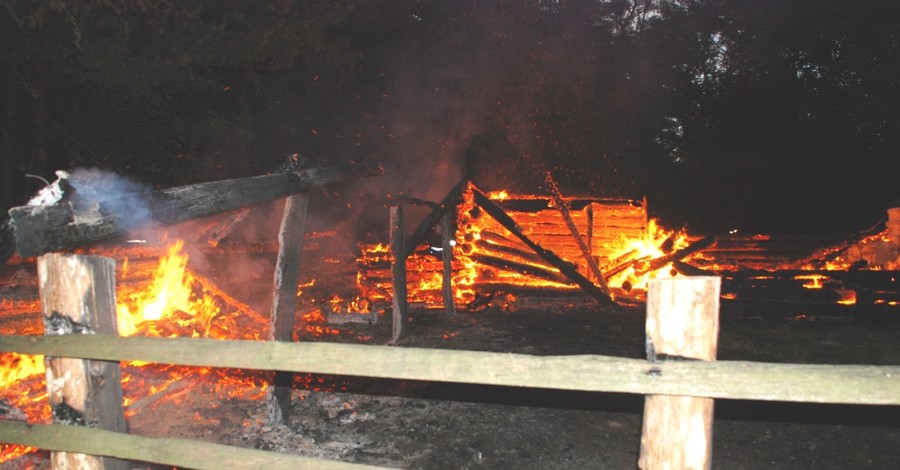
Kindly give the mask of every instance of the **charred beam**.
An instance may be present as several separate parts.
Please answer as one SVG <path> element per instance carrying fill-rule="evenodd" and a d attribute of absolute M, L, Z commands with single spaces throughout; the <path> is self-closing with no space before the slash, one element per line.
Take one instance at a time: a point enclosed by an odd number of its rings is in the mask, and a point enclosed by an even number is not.
<path fill-rule="evenodd" d="M 649 260 L 646 266 L 635 269 L 636 274 L 640 275 L 660 269 L 674 261 L 680 261 L 689 256 L 705 249 L 711 246 L 715 243 L 715 237 L 710 235 L 691 244 L 686 247 L 663 256 Z"/>
<path fill-rule="evenodd" d="M 405 240 L 404 244 L 405 250 L 404 254 L 408 257 L 424 239 L 429 230 L 438 223 L 443 215 L 448 213 L 451 207 L 455 207 L 469 181 L 462 179 L 455 185 L 441 201 L 438 207 L 434 208 L 421 222 L 414 232 Z"/>
<path fill-rule="evenodd" d="M 605 302 L 613 303 L 612 299 L 597 286 L 578 272 L 573 266 L 554 253 L 545 249 L 528 238 L 520 227 L 503 209 L 498 206 L 479 190 L 473 187 L 472 190 L 475 203 L 547 261 L 572 281 L 580 287 L 589 295 Z"/>
<path fill-rule="evenodd" d="M 568 206 L 564 200 L 555 181 L 548 171 L 546 180 L 550 187 L 554 204 L 558 209 L 563 217 L 586 262 L 598 283 L 601 290 L 604 294 L 609 295 L 609 287 L 603 274 L 600 270 L 597 264 L 591 255 L 588 247 L 578 230 L 571 216 Z"/>
<path fill-rule="evenodd" d="M 303 170 L 293 173 L 267 175 L 202 183 L 122 196 L 114 195 L 102 200 L 76 200 L 50 205 L 35 205 L 12 208 L 9 212 L 15 248 L 21 256 L 28 257 L 51 251 L 71 248 L 121 236 L 131 230 L 147 226 L 169 225 L 230 211 L 309 191 L 313 188 L 356 178 L 381 174 L 383 170 L 376 164 L 351 164 Z M 127 220 L 124 216 L 137 212 L 147 213 L 146 219 L 136 222 Z M 113 210 L 114 203 L 127 201 L 129 206 Z"/>

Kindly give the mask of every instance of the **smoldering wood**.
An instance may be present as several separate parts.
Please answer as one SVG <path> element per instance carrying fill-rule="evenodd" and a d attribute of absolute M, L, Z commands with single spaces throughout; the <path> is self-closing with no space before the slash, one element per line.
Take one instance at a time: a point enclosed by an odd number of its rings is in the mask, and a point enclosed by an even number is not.
<path fill-rule="evenodd" d="M 140 224 L 130 224 L 115 215 L 110 208 L 117 198 L 114 194 L 109 200 L 95 201 L 82 201 L 78 204 L 64 203 L 47 206 L 23 206 L 10 209 L 9 214 L 16 251 L 23 257 L 35 256 L 45 252 L 81 246 L 120 236 L 141 227 L 170 225 L 255 205 L 291 195 L 308 192 L 313 188 L 356 178 L 381 174 L 383 170 L 378 164 L 350 164 L 302 170 L 295 173 L 277 174 L 201 183 L 154 191 L 139 195 L 131 195 L 130 199 L 143 198 L 147 207 L 133 208 L 148 211 L 150 219 Z"/>
<path fill-rule="evenodd" d="M 414 231 L 405 239 L 404 244 L 405 250 L 404 255 L 407 256 L 424 240 L 427 234 L 440 220 L 443 215 L 448 213 L 448 211 L 451 207 L 455 207 L 468 183 L 464 178 L 457 182 L 440 202 L 439 207 L 435 207 L 420 223 Z"/>
<path fill-rule="evenodd" d="M 389 193 L 388 198 L 390 199 L 394 199 L 398 201 L 407 203 L 412 205 L 429 207 L 434 210 L 441 210 L 446 212 L 444 207 L 439 203 L 422 199 L 402 194 L 394 195 Z"/>
<path fill-rule="evenodd" d="M 608 304 L 614 304 L 611 298 L 598 287 L 582 275 L 570 264 L 552 252 L 543 248 L 529 239 L 518 224 L 498 206 L 479 190 L 472 188 L 475 203 L 511 232 L 562 273 L 581 288 L 589 295 Z"/>
<path fill-rule="evenodd" d="M 216 226 L 211 229 L 207 239 L 207 244 L 212 247 L 217 247 L 222 240 L 233 232 L 236 227 L 247 218 L 250 213 L 250 208 L 244 207 L 223 218 Z M 284 174 L 299 171 L 304 167 L 305 161 L 298 153 L 287 156 L 287 158 L 272 172 L 276 174 Z"/>
<path fill-rule="evenodd" d="M 51 253 L 37 259 L 41 306 L 45 324 L 45 334 L 54 335 L 77 334 L 98 334 L 118 336 L 116 319 L 115 260 L 104 257 Z M 124 415 L 121 368 L 118 362 L 89 360 L 65 357 L 46 357 L 48 399 L 57 423 L 96 427 L 117 432 L 128 432 Z M 55 468 L 124 469 L 131 468 L 126 461 L 89 455 L 56 452 L 50 456 Z"/>
<path fill-rule="evenodd" d="M 305 195 L 294 195 L 287 198 L 283 214 L 279 235 L 279 248 L 274 276 L 273 299 L 270 322 L 269 341 L 291 342 L 294 326 L 294 315 L 301 258 L 309 201 L 309 197 Z M 276 371 L 273 386 L 269 388 L 267 394 L 268 420 L 269 424 L 288 424 L 291 407 L 291 396 L 293 376 L 290 372 Z"/>

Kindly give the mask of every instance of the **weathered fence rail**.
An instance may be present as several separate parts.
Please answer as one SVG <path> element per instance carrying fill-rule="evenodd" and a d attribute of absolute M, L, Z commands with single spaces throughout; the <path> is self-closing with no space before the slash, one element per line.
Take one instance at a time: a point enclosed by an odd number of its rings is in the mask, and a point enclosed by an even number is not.
<path fill-rule="evenodd" d="M 371 345 L 328 343 L 294 343 L 183 338 L 118 337 L 103 335 L 28 336 L 0 336 L 0 351 L 112 361 L 143 361 L 178 365 L 284 371 L 383 378 L 618 393 L 676 395 L 729 399 L 847 404 L 900 405 L 900 366 L 787 364 L 737 361 L 670 361 L 654 363 L 641 359 L 594 355 L 549 356 Z"/>

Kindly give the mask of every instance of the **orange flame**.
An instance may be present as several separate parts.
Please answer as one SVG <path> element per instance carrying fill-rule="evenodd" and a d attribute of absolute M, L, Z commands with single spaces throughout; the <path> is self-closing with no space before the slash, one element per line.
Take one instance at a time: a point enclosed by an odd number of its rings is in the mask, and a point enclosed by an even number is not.
<path fill-rule="evenodd" d="M 206 295 L 195 296 L 192 286 L 195 280 L 193 276 L 187 269 L 188 256 L 182 252 L 184 241 L 178 240 L 169 247 L 168 254 L 161 259 L 151 286 L 148 290 L 129 294 L 126 300 L 117 304 L 117 317 L 120 336 L 131 336 L 141 332 L 148 334 L 146 329 L 141 328 L 143 323 L 174 317 L 177 312 L 183 312 L 187 318 L 177 320 L 183 325 L 195 320 L 205 326 L 203 336 L 209 333 L 208 324 L 219 312 L 219 308 L 211 297 Z M 200 332 L 195 332 L 193 336 L 199 336 Z"/>

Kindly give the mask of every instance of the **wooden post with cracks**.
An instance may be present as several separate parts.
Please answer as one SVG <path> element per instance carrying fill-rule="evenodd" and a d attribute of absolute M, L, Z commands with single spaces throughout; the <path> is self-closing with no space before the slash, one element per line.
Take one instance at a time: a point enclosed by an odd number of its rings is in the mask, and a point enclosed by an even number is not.
<path fill-rule="evenodd" d="M 705 276 L 650 280 L 647 297 L 646 342 L 648 359 L 651 363 L 650 373 L 662 374 L 661 369 L 652 367 L 653 363 L 672 361 L 714 361 L 716 357 L 719 322 L 719 295 L 721 281 L 720 277 Z M 711 468 L 713 408 L 715 400 L 711 398 L 669 395 L 647 395 L 645 399 L 640 455 L 638 467 L 644 470 L 669 469 L 707 469 Z"/>
<path fill-rule="evenodd" d="M 95 334 L 118 336 L 116 317 L 115 263 L 112 258 L 56 253 L 49 253 L 38 257 L 37 264 L 41 303 L 46 335 Z M 87 360 L 59 357 L 45 357 L 48 396 L 55 423 L 85 426 L 118 432 L 127 433 L 127 425 L 124 417 L 121 370 L 118 362 Z M 127 461 L 112 458 L 66 452 L 53 452 L 51 458 L 52 468 L 107 469 L 130 469 Z"/>
<path fill-rule="evenodd" d="M 273 298 L 269 335 L 268 340 L 288 342 L 293 340 L 294 318 L 300 265 L 309 201 L 309 195 L 294 195 L 286 199 L 279 235 L 279 246 L 274 277 Z M 270 424 L 288 424 L 290 415 L 293 373 L 276 370 L 272 386 L 267 390 L 267 419 Z"/>
<path fill-rule="evenodd" d="M 408 312 L 406 274 L 406 263 L 407 257 L 403 233 L 403 225 L 402 206 L 390 206 L 390 244 L 393 255 L 392 270 L 393 291 L 392 300 L 392 340 L 394 344 L 408 335 Z"/>

